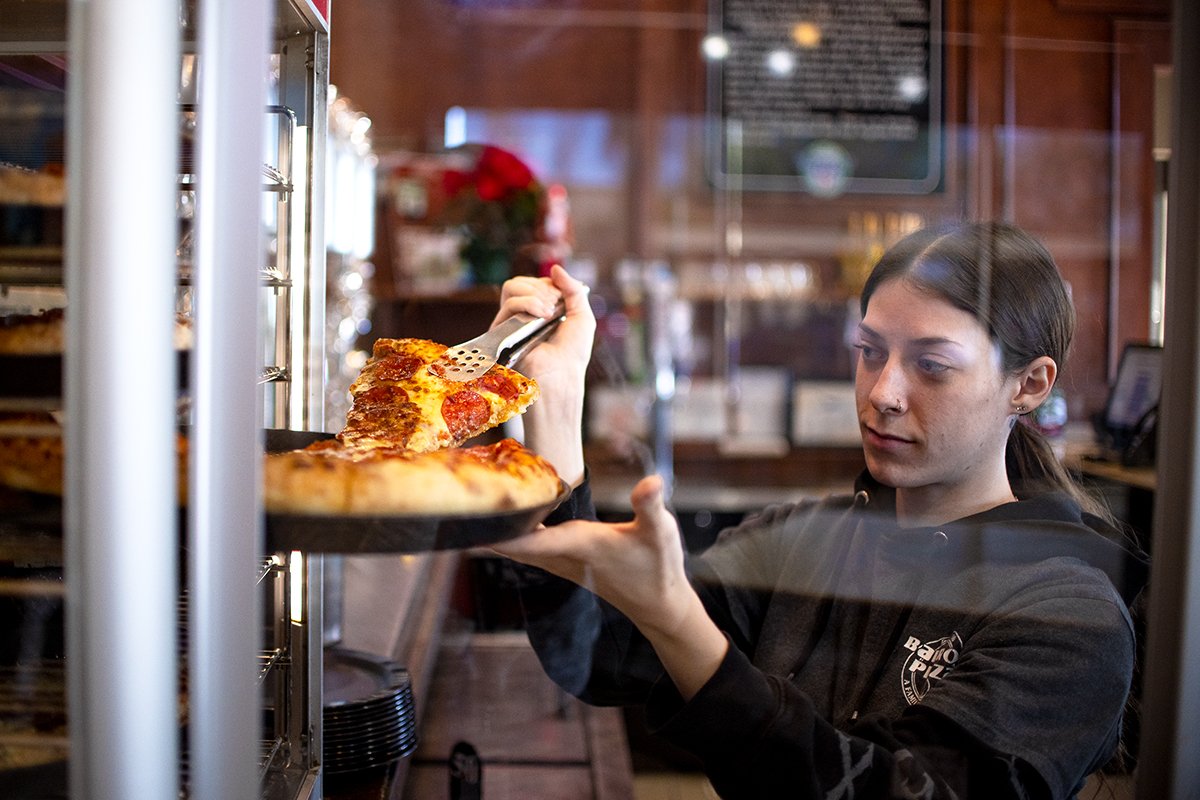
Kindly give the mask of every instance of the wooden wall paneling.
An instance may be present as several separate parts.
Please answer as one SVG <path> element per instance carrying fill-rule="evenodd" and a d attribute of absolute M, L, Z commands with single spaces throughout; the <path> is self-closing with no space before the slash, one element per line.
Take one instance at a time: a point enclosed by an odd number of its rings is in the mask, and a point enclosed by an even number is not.
<path fill-rule="evenodd" d="M 1111 218 L 1113 158 L 1110 130 L 1113 120 L 1112 67 L 1117 46 L 1112 39 L 1112 21 L 1106 14 L 1066 10 L 1052 0 L 1003 0 L 968 4 L 963 38 L 967 44 L 967 130 L 961 138 L 966 149 L 969 190 L 966 206 L 968 218 L 1004 218 L 1024 226 L 1047 243 L 1073 289 L 1080 317 L 1075 352 L 1062 379 L 1076 419 L 1102 405 L 1106 388 L 1110 347 L 1109 270 L 1113 242 Z"/>
<path fill-rule="evenodd" d="M 692 72 L 703 69 L 699 49 L 688 52 L 682 47 L 677 29 L 647 24 L 636 29 L 636 52 L 631 60 L 636 66 L 633 82 L 636 88 L 633 133 L 628 177 L 629 223 L 627 238 L 627 252 L 641 258 L 655 257 L 663 254 L 654 252 L 655 209 L 659 206 L 661 154 L 665 125 L 670 115 L 681 110 L 674 101 L 687 83 L 679 71 Z M 646 0 L 641 7 L 647 14 L 666 13 L 678 6 L 678 0 Z"/>
<path fill-rule="evenodd" d="M 441 117 L 450 106 L 496 109 L 603 109 L 626 114 L 634 108 L 637 63 L 626 55 L 636 51 L 638 14 L 609 13 L 601 0 L 585 0 L 563 9 L 529 9 L 511 5 L 455 4 L 437 0 L 408 0 L 401 4 L 386 0 L 360 0 L 338 6 L 336 35 L 331 37 L 331 81 L 371 116 L 377 149 L 435 149 L 441 145 Z"/>
<path fill-rule="evenodd" d="M 1160 14 L 1164 15 L 1170 13 L 1170 0 L 1055 0 L 1056 5 L 1066 11 L 1101 12 L 1113 14 Z"/>
<path fill-rule="evenodd" d="M 968 0 L 944 0 L 943 10 L 944 48 L 943 72 L 944 156 L 944 185 L 936 211 L 931 209 L 926 215 L 931 221 L 937 217 L 961 218 L 967 216 L 969 205 L 973 202 L 969 188 L 971 175 L 970 164 L 973 159 L 972 137 L 968 136 L 970 113 L 968 69 L 971 62 L 970 12 Z"/>
<path fill-rule="evenodd" d="M 377 150 L 420 150 L 433 140 L 440 144 L 442 119 L 436 109 L 444 104 L 442 98 L 457 95 L 457 82 L 468 79 L 474 65 L 459 58 L 462 44 L 452 17 L 439 12 L 443 5 L 417 0 L 400 4 L 384 0 L 358 0 L 337 5 L 330 42 L 330 79 L 342 95 L 350 98 L 373 119 L 372 135 Z"/>
<path fill-rule="evenodd" d="M 1073 418 L 1080 419 L 1103 404 L 1106 395 L 1108 319 L 1112 145 L 1110 132 L 1112 43 L 1110 21 L 1105 15 L 1064 13 L 1049 0 L 1023 0 L 1009 4 L 1007 113 L 1006 122 L 1005 204 L 1008 218 L 1040 238 L 1050 250 L 1071 287 L 1078 317 L 1073 352 L 1060 380 Z"/>
<path fill-rule="evenodd" d="M 637 19 L 615 20 L 610 25 L 594 20 L 585 9 L 562 9 L 552 14 L 514 8 L 489 10 L 479 5 L 476 10 L 462 15 L 462 27 L 473 32 L 476 38 L 474 52 L 462 55 L 483 64 L 470 94 L 474 98 L 471 105 L 497 109 L 602 109 L 620 112 L 632 109 L 636 101 L 637 62 L 626 55 L 637 51 Z"/>
<path fill-rule="evenodd" d="M 331 55 L 331 77 L 340 89 L 373 117 L 377 149 L 440 147 L 441 117 L 448 106 L 595 111 L 611 115 L 612 147 L 625 149 L 628 170 L 616 187 L 569 187 L 576 205 L 577 249 L 595 256 L 602 268 L 626 253 L 707 259 L 715 249 L 713 192 L 690 165 L 691 182 L 683 191 L 658 185 L 664 126 L 672 114 L 703 118 L 704 68 L 695 52 L 707 6 L 704 0 L 641 0 L 629 9 L 613 9 L 610 0 L 579 0 L 568 8 L 529 9 L 517 5 L 455 4 L 437 0 L 362 0 L 339 7 Z M 1125 325 L 1142 325 L 1134 316 L 1119 315 L 1111 334 L 1109 270 L 1114 227 L 1123 252 L 1128 237 L 1112 221 L 1113 182 L 1128 183 L 1112 160 L 1114 84 L 1122 81 L 1123 65 L 1114 65 L 1113 18 L 1106 12 L 1069 8 L 1054 0 L 945 0 L 947 28 L 946 112 L 954 154 L 948 146 L 949 192 L 929 197 L 846 197 L 826 200 L 789 192 L 757 192 L 744 196 L 747 257 L 804 256 L 834 264 L 851 211 L 916 211 L 929 217 L 1008 218 L 1045 237 L 1076 292 L 1082 319 L 1076 356 L 1063 385 L 1078 392 L 1071 412 L 1102 402 L 1112 341 L 1127 337 Z M 1114 279 L 1138 279 L 1120 263 Z M 1112 291 L 1125 297 L 1123 282 Z"/>
<path fill-rule="evenodd" d="M 966 129 L 964 133 L 969 187 L 967 204 L 967 219 L 989 219 L 998 217 L 1003 207 L 1003 151 L 998 145 L 1002 142 L 1005 129 L 1005 95 L 1008 90 L 1004 41 L 1007 28 L 1007 8 L 1004 2 L 968 3 L 965 39 L 968 55 L 966 96 L 967 100 Z"/>
<path fill-rule="evenodd" d="M 1113 83 L 1115 168 L 1113 172 L 1113 250 L 1111 290 L 1109 295 L 1111 336 L 1108 345 L 1108 371 L 1113 376 L 1124 342 L 1148 340 L 1150 325 L 1149 291 L 1153 269 L 1155 163 L 1153 154 L 1155 82 L 1156 67 L 1169 64 L 1171 59 L 1170 23 L 1165 21 L 1120 19 L 1114 22 L 1115 57 Z"/>

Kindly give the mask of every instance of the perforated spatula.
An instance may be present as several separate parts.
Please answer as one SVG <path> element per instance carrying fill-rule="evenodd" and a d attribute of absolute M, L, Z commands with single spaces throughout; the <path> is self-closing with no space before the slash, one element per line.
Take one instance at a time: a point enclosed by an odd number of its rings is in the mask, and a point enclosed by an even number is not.
<path fill-rule="evenodd" d="M 458 382 L 465 382 L 481 376 L 497 364 L 513 366 L 534 346 L 552 334 L 565 316 L 565 306 L 560 298 L 550 318 L 533 317 L 525 314 L 518 314 L 480 336 L 447 349 L 437 362 L 442 368 L 442 373 L 447 379 Z"/>

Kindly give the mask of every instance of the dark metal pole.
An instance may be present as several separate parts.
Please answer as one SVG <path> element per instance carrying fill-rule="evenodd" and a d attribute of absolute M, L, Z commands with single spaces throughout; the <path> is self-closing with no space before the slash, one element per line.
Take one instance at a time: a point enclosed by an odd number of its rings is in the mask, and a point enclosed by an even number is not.
<path fill-rule="evenodd" d="M 1168 199 L 1166 302 L 1164 355 L 1167 365 L 1162 392 L 1151 570 L 1143 718 L 1136 793 L 1138 800 L 1193 800 L 1200 797 L 1200 538 L 1200 496 L 1197 492 L 1200 467 L 1200 400 L 1196 395 L 1200 380 L 1200 250 L 1200 108 L 1194 100 L 1200 93 L 1200 5 L 1191 0 L 1175 0 L 1172 25 L 1173 39 L 1172 147 Z"/>

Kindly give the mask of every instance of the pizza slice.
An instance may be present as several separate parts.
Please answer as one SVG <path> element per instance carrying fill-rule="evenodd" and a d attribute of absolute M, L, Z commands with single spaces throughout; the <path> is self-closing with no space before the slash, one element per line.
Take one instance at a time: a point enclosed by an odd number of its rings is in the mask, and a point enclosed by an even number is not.
<path fill-rule="evenodd" d="M 42 356 L 61 355 L 65 350 L 66 335 L 65 308 L 57 307 L 26 314 L 12 314 L 0 315 L 0 356 Z M 173 343 L 176 350 L 187 350 L 192 347 L 193 335 L 191 319 L 182 314 L 176 314 L 173 335 Z"/>
<path fill-rule="evenodd" d="M 350 388 L 352 403 L 345 426 L 337 438 L 346 445 L 361 448 L 390 447 L 419 452 L 428 452 L 454 447 L 524 412 L 540 395 L 536 382 L 507 367 L 497 365 L 481 376 L 466 382 L 455 382 L 444 377 L 438 361 L 447 348 L 428 339 L 383 339 L 376 340 L 372 356 Z"/>
<path fill-rule="evenodd" d="M 50 412 L 0 412 L 0 485 L 22 491 L 50 495 L 63 496 L 65 487 L 65 452 L 64 429 Z M 187 503 L 188 439 L 180 432 L 175 433 L 177 490 L 179 502 Z"/>
<path fill-rule="evenodd" d="M 383 447 L 369 448 L 348 447 L 334 440 L 320 441 L 303 449 L 271 454 L 265 459 L 265 506 L 269 512 L 315 515 L 398 516 L 439 516 L 505 512 L 536 507 L 553 502 L 563 487 L 552 465 L 509 438 L 493 444 L 418 453 L 403 449 Z"/>
<path fill-rule="evenodd" d="M 63 476 L 64 462 L 62 428 L 49 412 L 0 412 L 0 485 L 21 490 L 45 494 L 61 495 L 63 491 Z"/>

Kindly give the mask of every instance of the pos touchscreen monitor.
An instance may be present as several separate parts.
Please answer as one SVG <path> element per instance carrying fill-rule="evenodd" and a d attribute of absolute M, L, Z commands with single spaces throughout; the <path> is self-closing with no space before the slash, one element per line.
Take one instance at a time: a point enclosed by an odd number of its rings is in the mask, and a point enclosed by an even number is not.
<path fill-rule="evenodd" d="M 1120 450 L 1128 446 L 1139 434 L 1158 406 L 1162 381 L 1162 346 L 1146 344 L 1127 344 L 1122 353 L 1115 381 L 1110 388 L 1102 422 L 1104 432 L 1114 448 Z"/>

